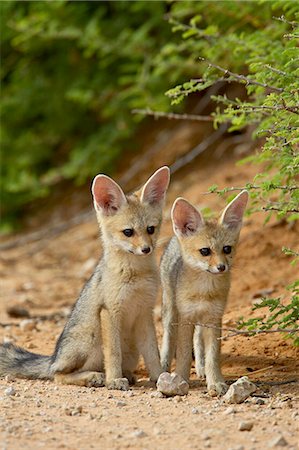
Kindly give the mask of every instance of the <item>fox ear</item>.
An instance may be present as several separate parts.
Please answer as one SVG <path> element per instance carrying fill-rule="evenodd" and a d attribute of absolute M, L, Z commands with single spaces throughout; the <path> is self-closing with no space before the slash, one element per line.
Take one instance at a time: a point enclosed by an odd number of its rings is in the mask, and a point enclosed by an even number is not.
<path fill-rule="evenodd" d="M 125 195 L 119 185 L 113 180 L 109 177 L 105 175 L 100 174 L 95 177 L 92 184 L 92 193 L 94 201 L 94 206 L 96 211 L 99 211 L 105 215 L 112 215 L 116 213 L 127 201 Z"/>
<path fill-rule="evenodd" d="M 170 178 L 170 171 L 167 166 L 163 166 L 154 173 L 145 184 L 141 192 L 141 202 L 144 203 L 154 204 L 159 203 L 164 200 L 167 189 L 169 184 Z"/>
<path fill-rule="evenodd" d="M 201 214 L 197 210 L 194 206 L 192 206 L 189 202 L 182 198 L 178 198 L 174 202 L 171 213 L 172 223 L 173 221 L 173 227 L 175 234 L 179 236 L 188 235 L 192 234 L 200 228 L 204 226 L 204 220 Z"/>
<path fill-rule="evenodd" d="M 227 206 L 224 210 L 220 218 L 220 223 L 227 226 L 228 228 L 235 229 L 239 231 L 242 225 L 242 220 L 245 209 L 247 204 L 248 198 L 248 191 L 244 190 L 236 196 Z"/>

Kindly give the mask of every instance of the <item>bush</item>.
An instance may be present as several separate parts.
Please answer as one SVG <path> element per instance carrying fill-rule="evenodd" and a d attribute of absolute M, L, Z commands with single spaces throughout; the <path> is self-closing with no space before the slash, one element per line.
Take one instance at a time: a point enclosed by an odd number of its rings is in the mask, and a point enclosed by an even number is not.
<path fill-rule="evenodd" d="M 64 179 L 73 179 L 80 183 L 98 172 L 110 172 L 119 158 L 125 157 L 127 152 L 136 149 L 132 139 L 140 117 L 131 115 L 131 109 L 153 104 L 153 100 L 161 107 L 166 106 L 167 100 L 164 95 L 169 80 L 180 79 L 181 66 L 172 69 L 173 75 L 168 79 L 153 65 L 159 50 L 171 37 L 171 29 L 163 18 L 168 8 L 166 2 L 129 2 L 125 1 L 111 2 L 27 2 L 11 1 L 1 3 L 2 57 L 2 100 L 1 115 L 2 183 L 1 188 L 3 209 L 8 221 L 15 217 L 33 199 L 48 195 L 51 186 Z"/>

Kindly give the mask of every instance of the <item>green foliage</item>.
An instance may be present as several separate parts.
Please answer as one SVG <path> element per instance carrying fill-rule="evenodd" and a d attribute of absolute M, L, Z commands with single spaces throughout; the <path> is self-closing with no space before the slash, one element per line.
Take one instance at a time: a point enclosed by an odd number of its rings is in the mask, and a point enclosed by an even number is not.
<path fill-rule="evenodd" d="M 173 105 L 177 104 L 190 94 L 200 92 L 220 81 L 228 83 L 238 83 L 243 86 L 247 94 L 246 100 L 238 98 L 228 98 L 225 94 L 212 97 L 219 105 L 214 114 L 215 127 L 224 122 L 230 123 L 229 131 L 241 130 L 249 125 L 254 126 L 253 137 L 265 140 L 260 152 L 243 161 L 262 165 L 262 170 L 246 188 L 251 191 L 251 213 L 262 206 L 269 213 L 268 220 L 274 210 L 280 218 L 286 216 L 289 221 L 299 219 L 299 190 L 297 184 L 299 169 L 299 64 L 298 37 L 299 29 L 298 18 L 299 14 L 294 2 L 284 1 L 274 2 L 242 2 L 242 9 L 237 2 L 218 2 L 207 14 L 201 2 L 190 3 L 190 10 L 186 11 L 186 3 L 177 7 L 177 18 L 172 19 L 175 31 L 181 31 L 187 53 L 198 60 L 199 77 L 185 82 L 167 91 Z M 219 190 L 213 185 L 209 191 L 222 194 L 232 189 Z M 274 13 L 285 16 L 273 17 Z"/>
<path fill-rule="evenodd" d="M 262 309 L 266 310 L 265 316 L 252 318 L 245 320 L 242 316 L 239 320 L 238 325 L 238 329 L 247 329 L 250 335 L 255 335 L 257 331 L 265 331 L 273 329 L 279 329 L 287 338 L 291 338 L 296 346 L 299 346 L 299 281 L 297 281 L 287 288 L 291 291 L 291 296 L 290 301 L 283 305 L 281 297 L 273 298 L 263 298 L 261 302 L 257 303 L 253 306 L 253 311 Z"/>
<path fill-rule="evenodd" d="M 61 0 L 53 2 L 18 1 L 0 2 L 2 54 L 1 79 L 2 86 L 1 123 L 2 174 L 1 181 L 2 207 L 8 220 L 33 199 L 46 196 L 54 184 L 61 180 L 72 179 L 81 182 L 99 172 L 110 172 L 119 158 L 136 149 L 132 139 L 140 118 L 131 114 L 131 109 L 156 104 L 163 108 L 168 102 L 164 95 L 170 81 L 181 79 L 182 66 L 172 67 L 172 75 L 167 78 L 159 66 L 158 50 L 169 41 L 172 35 L 170 27 L 163 18 L 167 8 L 164 1 L 146 2 L 132 1 L 104 2 L 72 2 Z M 164 53 L 171 50 L 166 46 Z"/>

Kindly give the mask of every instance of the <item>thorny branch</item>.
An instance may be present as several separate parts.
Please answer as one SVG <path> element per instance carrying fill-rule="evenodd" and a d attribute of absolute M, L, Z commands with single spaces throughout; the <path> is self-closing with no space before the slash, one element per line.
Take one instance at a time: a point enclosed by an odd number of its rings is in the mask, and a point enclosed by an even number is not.
<path fill-rule="evenodd" d="M 214 120 L 212 116 L 205 116 L 193 114 L 187 114 L 167 113 L 158 111 L 154 111 L 150 109 L 133 109 L 132 112 L 134 114 L 141 114 L 145 115 L 152 116 L 156 119 L 159 118 L 166 118 L 172 120 L 172 119 L 177 120 L 182 120 L 201 121 L 206 121 L 211 122 Z"/>
<path fill-rule="evenodd" d="M 299 209 L 293 208 L 285 210 L 285 209 L 273 206 L 265 206 L 267 207 L 262 207 L 262 210 L 267 211 L 277 211 L 287 213 L 299 213 Z"/>
<path fill-rule="evenodd" d="M 299 332 L 299 329 L 288 329 L 280 328 L 264 330 L 255 329 L 253 330 L 239 330 L 234 328 L 222 327 L 210 324 L 205 324 L 198 322 L 185 322 L 183 323 L 172 323 L 172 325 L 187 326 L 193 325 L 194 326 L 200 326 L 205 328 L 209 328 L 229 332 L 229 333 L 225 335 L 218 338 L 220 340 L 232 337 L 239 335 L 248 336 L 254 336 L 259 334 L 276 333 L 281 333 L 294 334 Z"/>
<path fill-rule="evenodd" d="M 253 185 L 250 185 L 242 187 L 237 187 L 225 188 L 222 190 L 213 190 L 201 193 L 204 195 L 207 195 L 213 193 L 221 194 L 233 191 L 240 191 L 253 189 L 260 190 L 264 188 L 261 186 Z M 286 186 L 288 185 L 283 186 L 277 185 L 278 186 L 274 185 L 270 187 L 273 189 L 286 190 L 291 191 L 298 190 L 299 186 Z"/>
<path fill-rule="evenodd" d="M 255 80 L 250 79 L 243 75 L 238 74 L 230 71 L 205 59 L 205 58 L 200 57 L 199 59 L 207 63 L 209 67 L 213 67 L 222 72 L 226 75 L 228 75 L 238 80 L 245 82 L 246 85 L 255 85 L 263 87 L 271 90 L 277 92 L 284 92 L 284 88 L 279 88 L 265 84 L 266 83 L 261 83 Z"/>

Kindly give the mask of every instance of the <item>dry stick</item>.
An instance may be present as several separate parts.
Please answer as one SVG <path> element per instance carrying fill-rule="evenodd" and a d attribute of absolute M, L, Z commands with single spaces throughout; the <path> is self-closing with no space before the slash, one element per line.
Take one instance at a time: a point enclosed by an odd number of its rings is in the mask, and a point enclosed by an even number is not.
<path fill-rule="evenodd" d="M 267 211 L 278 211 L 288 213 L 299 213 L 299 209 L 294 208 L 286 210 L 282 209 L 284 208 L 273 207 L 275 206 L 271 206 L 267 207 L 262 207 L 262 210 Z"/>
<path fill-rule="evenodd" d="M 243 81 L 247 84 L 260 86 L 266 88 L 267 88 L 276 92 L 283 92 L 284 90 L 283 88 L 279 88 L 272 86 L 270 86 L 264 83 L 261 83 L 257 81 L 247 78 L 246 76 L 235 73 L 232 72 L 207 60 L 204 58 L 200 57 L 199 59 L 207 63 L 209 67 L 213 67 L 222 72 L 226 75 L 228 75 L 238 80 Z"/>
<path fill-rule="evenodd" d="M 262 372 L 267 371 L 275 366 L 272 365 L 270 366 L 268 366 L 264 368 L 249 372 L 247 370 L 247 372 L 242 374 L 241 376 L 252 376 L 250 375 Z M 238 377 L 239 379 L 240 375 L 238 374 L 230 374 L 227 376 L 232 377 Z"/>
<path fill-rule="evenodd" d="M 176 161 L 170 166 L 170 170 L 171 174 L 176 172 L 183 167 L 189 163 L 202 153 L 209 147 L 217 141 L 220 137 L 224 135 L 228 128 L 228 124 L 222 124 L 217 130 L 198 145 L 185 155 L 180 158 Z"/>
<path fill-rule="evenodd" d="M 133 109 L 132 112 L 134 114 L 141 114 L 145 115 L 152 116 L 156 119 L 159 118 L 166 118 L 172 120 L 178 120 L 203 121 L 211 122 L 214 120 L 212 116 L 205 116 L 194 114 L 187 114 L 167 113 L 159 111 L 154 111 L 150 109 Z"/>
<path fill-rule="evenodd" d="M 262 189 L 262 186 L 248 185 L 250 186 L 238 187 L 225 188 L 222 190 L 216 190 L 200 193 L 203 195 L 207 195 L 213 193 L 217 193 L 217 194 L 225 192 L 223 193 L 225 193 L 233 191 L 242 191 L 248 189 L 248 190 L 253 189 L 258 189 L 256 190 Z M 281 186 L 277 185 L 279 186 L 273 186 L 273 189 L 287 190 L 289 191 L 298 190 L 299 188 L 299 186 Z"/>
<path fill-rule="evenodd" d="M 299 333 L 299 329 L 285 329 L 281 328 L 265 330 L 260 330 L 256 329 L 248 331 L 236 330 L 238 329 L 233 328 L 221 327 L 210 324 L 205 324 L 197 322 L 196 323 L 190 322 L 186 322 L 184 323 L 172 323 L 172 325 L 187 326 L 193 325 L 196 326 L 200 326 L 205 328 L 218 329 L 216 330 L 227 331 L 231 333 L 226 335 L 218 338 L 216 338 L 220 340 L 239 335 L 248 336 L 248 335 L 253 336 L 260 334 L 283 332 L 289 334 Z"/>
<path fill-rule="evenodd" d="M 46 236 L 47 238 L 51 238 L 57 235 L 70 228 L 88 220 L 93 216 L 93 212 L 89 209 L 73 217 L 67 221 L 60 222 L 51 228 L 43 229 L 28 234 L 7 242 L 0 245 L 0 250 L 7 250 L 15 247 L 16 246 L 23 245 L 40 240 Z"/>

